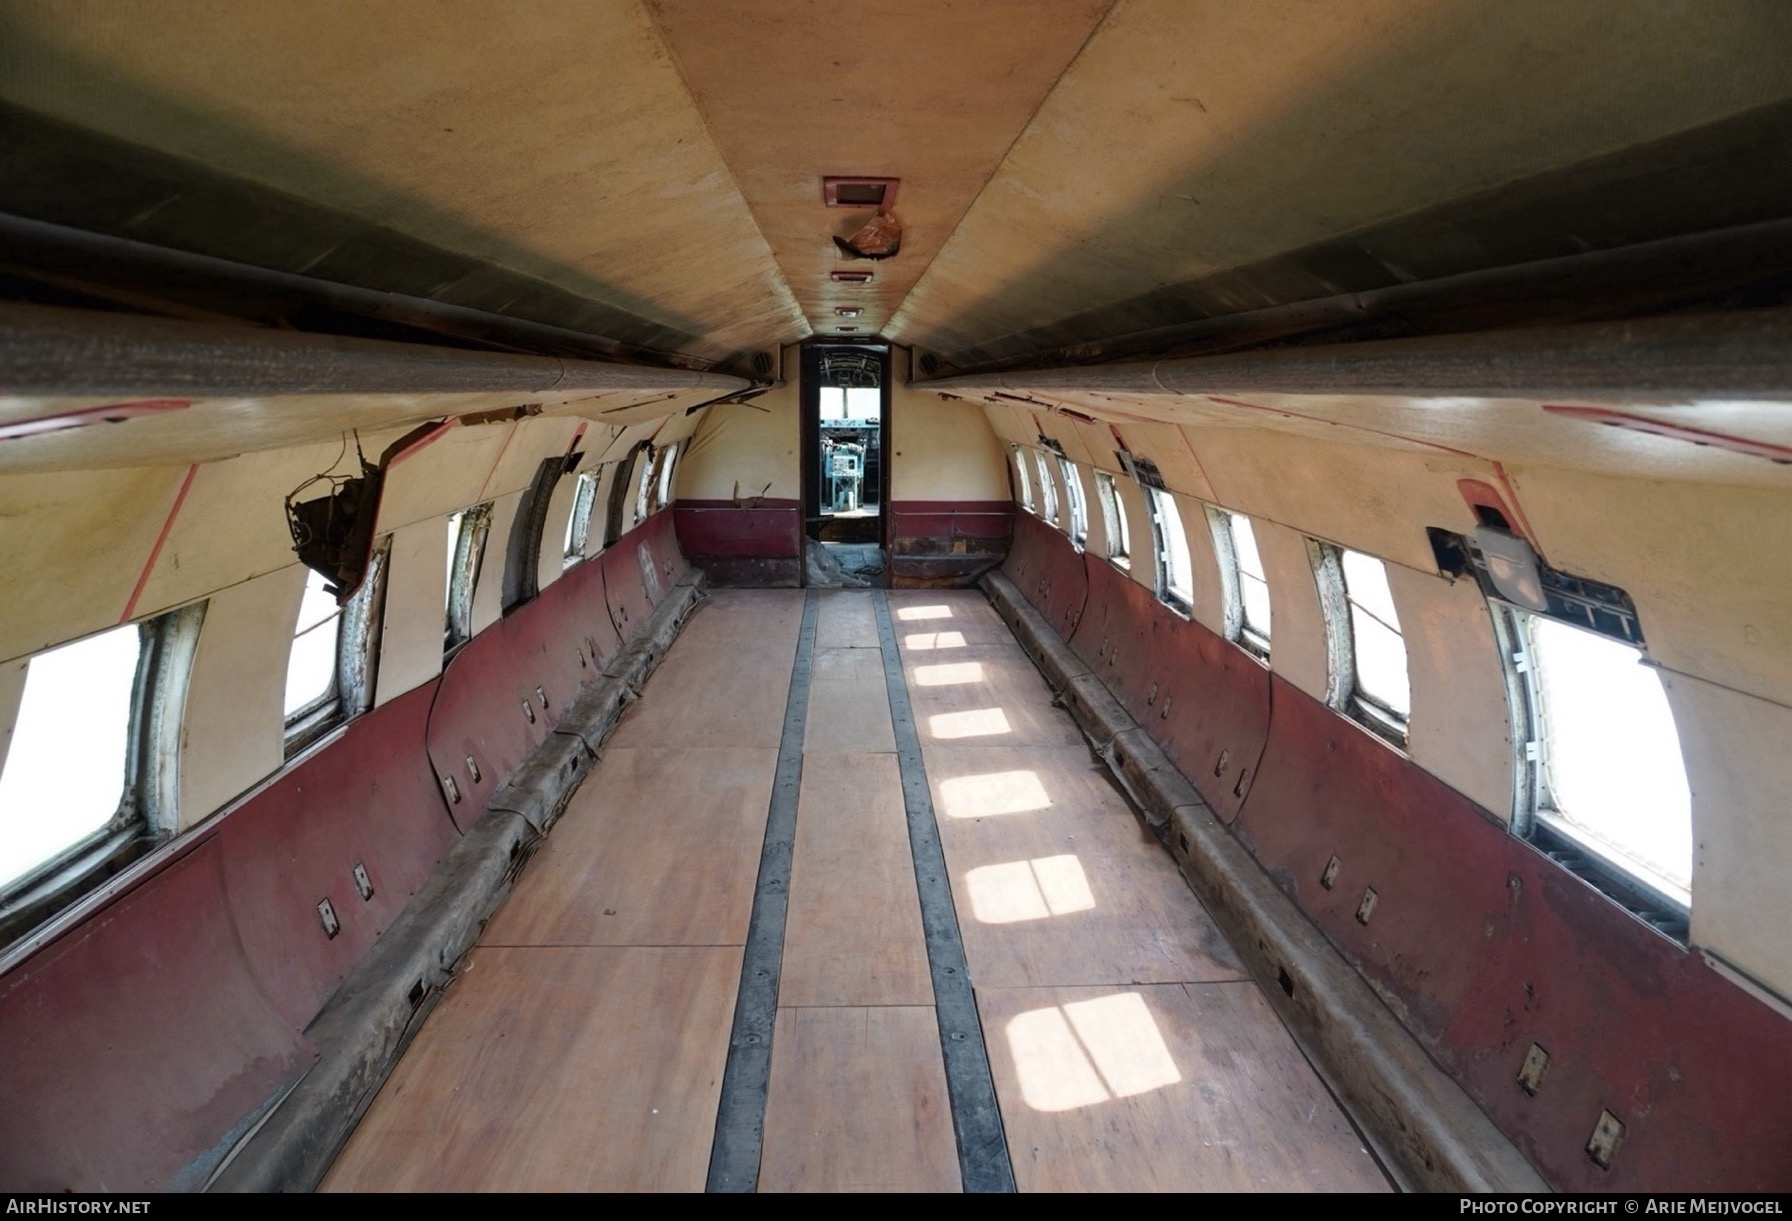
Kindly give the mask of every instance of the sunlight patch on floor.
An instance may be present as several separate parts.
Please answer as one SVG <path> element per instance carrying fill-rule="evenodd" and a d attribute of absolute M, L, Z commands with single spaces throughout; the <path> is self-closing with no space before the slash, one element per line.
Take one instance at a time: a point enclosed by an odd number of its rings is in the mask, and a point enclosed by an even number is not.
<path fill-rule="evenodd" d="M 1182 1076 L 1142 996 L 1135 991 L 1024 1012 L 1009 1021 L 1005 1032 L 1025 1102 L 1036 1110 L 1050 1112 L 1065 1111 L 1150 1092 L 1182 1081 Z"/>
<path fill-rule="evenodd" d="M 965 873 L 965 882 L 975 917 L 984 924 L 1015 923 L 1090 910 L 1097 905 L 1078 856 L 1066 854 L 974 868 Z"/>
<path fill-rule="evenodd" d="M 1049 808 L 1052 804 L 1037 774 L 1031 769 L 957 777 L 940 782 L 942 803 L 948 816 L 959 819 L 1020 813 Z"/>

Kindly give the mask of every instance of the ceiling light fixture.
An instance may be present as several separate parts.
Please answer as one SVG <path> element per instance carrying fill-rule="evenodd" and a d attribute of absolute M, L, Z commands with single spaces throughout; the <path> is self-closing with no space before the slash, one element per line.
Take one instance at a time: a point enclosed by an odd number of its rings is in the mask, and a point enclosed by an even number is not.
<path fill-rule="evenodd" d="M 835 270 L 830 273 L 830 277 L 834 282 L 848 284 L 863 284 L 872 280 L 873 274 L 869 271 L 847 270 Z"/>
<path fill-rule="evenodd" d="M 855 318 L 861 315 L 863 311 L 862 307 L 852 306 L 844 306 L 840 307 L 836 307 L 834 311 L 837 316 L 848 318 Z"/>

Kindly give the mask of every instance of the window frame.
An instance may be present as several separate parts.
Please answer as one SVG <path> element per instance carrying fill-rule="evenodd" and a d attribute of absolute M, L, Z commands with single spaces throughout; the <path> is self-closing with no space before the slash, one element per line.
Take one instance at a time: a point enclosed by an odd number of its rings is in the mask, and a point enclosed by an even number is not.
<path fill-rule="evenodd" d="M 1094 471 L 1098 501 L 1103 514 L 1104 546 L 1107 560 L 1123 570 L 1131 570 L 1131 537 L 1124 504 L 1120 497 L 1115 475 L 1096 467 Z"/>
<path fill-rule="evenodd" d="M 1040 492 L 1040 518 L 1055 528 L 1060 528 L 1060 517 L 1056 486 L 1046 458 L 1046 451 L 1040 448 L 1032 448 L 1034 463 L 1039 478 Z"/>
<path fill-rule="evenodd" d="M 562 551 L 562 569 L 570 568 L 587 558 L 585 551 L 589 539 L 590 521 L 602 472 L 602 466 L 577 472 L 574 499 L 569 513 Z"/>
<path fill-rule="evenodd" d="M 1362 689 L 1358 672 L 1354 611 L 1344 573 L 1343 560 L 1346 548 L 1310 537 L 1307 541 L 1318 598 L 1326 628 L 1328 659 L 1327 704 L 1366 728 L 1394 748 L 1404 751 L 1410 740 L 1411 711 L 1403 714 Z M 1401 642 L 1410 691 L 1410 656 L 1405 647 L 1404 628 L 1394 629 Z M 1365 552 L 1356 553 L 1385 567 L 1387 562 Z"/>
<path fill-rule="evenodd" d="M 672 489 L 675 465 L 680 452 L 680 442 L 675 441 L 668 444 L 662 451 L 657 461 L 659 469 L 656 477 L 653 512 L 658 512 L 666 508 L 673 502 Z"/>
<path fill-rule="evenodd" d="M 1068 458 L 1060 449 L 1055 449 L 1059 472 L 1063 479 L 1068 512 L 1067 533 L 1073 545 L 1080 551 L 1086 550 L 1088 534 L 1088 519 L 1087 506 L 1076 463 Z"/>
<path fill-rule="evenodd" d="M 486 501 L 449 514 L 449 529 L 454 532 L 454 550 L 449 566 L 444 613 L 444 655 L 450 657 L 472 638 L 473 606 L 491 524 L 494 502 Z"/>
<path fill-rule="evenodd" d="M 334 667 L 328 690 L 286 716 L 284 726 L 285 759 L 290 760 L 372 706 L 380 628 L 383 615 L 391 539 L 388 534 L 375 541 L 361 585 L 338 612 Z"/>
<path fill-rule="evenodd" d="M 632 525 L 637 526 L 643 523 L 652 515 L 653 509 L 651 500 L 655 484 L 659 459 L 663 451 L 658 450 L 649 442 L 643 442 L 646 461 L 639 465 L 633 502 Z"/>
<path fill-rule="evenodd" d="M 1546 620 L 1599 636 L 1636 651 L 1644 665 L 1648 655 L 1641 641 L 1602 631 L 1581 622 L 1514 605 L 1498 597 L 1487 598 L 1507 687 L 1514 776 L 1510 831 L 1615 900 L 1659 931 L 1684 943 L 1689 933 L 1690 900 L 1668 892 L 1642 871 L 1628 866 L 1609 843 L 1578 827 L 1549 791 L 1548 769 L 1551 746 L 1540 683 L 1540 656 L 1528 621 Z M 1675 726 L 1684 769 L 1684 742 Z"/>
<path fill-rule="evenodd" d="M 1023 452 L 1023 447 L 1018 443 L 1010 443 L 1009 447 L 1013 461 L 1013 470 L 1017 474 L 1019 486 L 1019 503 L 1027 512 L 1037 514 L 1030 478 L 1026 468 L 1026 459 Z"/>
<path fill-rule="evenodd" d="M 1144 491 L 1152 528 L 1156 575 L 1155 588 L 1158 600 L 1185 618 L 1192 618 L 1195 592 L 1195 582 L 1192 550 L 1189 546 L 1186 527 L 1173 493 L 1159 482 L 1151 483 L 1142 478 L 1138 481 Z M 1165 526 L 1165 506 L 1173 515 L 1181 540 L 1181 554 L 1188 580 L 1186 595 L 1174 586 L 1174 565 L 1172 561 L 1169 530 Z"/>
<path fill-rule="evenodd" d="M 130 863 L 174 836 L 179 827 L 179 778 L 181 730 L 194 660 L 208 603 L 202 600 L 135 623 L 139 636 L 138 658 L 132 681 L 131 712 L 126 734 L 123 784 L 117 806 L 105 824 L 71 842 L 51 856 L 0 887 L 0 950 L 18 943 L 52 917 L 108 881 Z M 67 641 L 34 654 L 32 658 L 76 642 Z"/>
<path fill-rule="evenodd" d="M 1249 516 L 1210 504 L 1204 506 L 1220 578 L 1223 609 L 1223 627 L 1226 638 L 1260 660 L 1268 661 L 1272 646 L 1273 624 L 1267 632 L 1251 623 L 1244 595 L 1244 575 L 1239 557 L 1234 524 L 1241 519 L 1249 526 L 1251 522 Z M 1263 579 L 1267 587 L 1267 572 Z"/>

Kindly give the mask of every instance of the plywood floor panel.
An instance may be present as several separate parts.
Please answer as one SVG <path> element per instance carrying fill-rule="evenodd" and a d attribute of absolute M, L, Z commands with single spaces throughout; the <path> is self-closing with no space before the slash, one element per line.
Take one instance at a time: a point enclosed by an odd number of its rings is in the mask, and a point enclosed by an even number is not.
<path fill-rule="evenodd" d="M 978 988 L 977 997 L 1018 1186 L 1026 1191 L 1387 1191 L 1388 1183 L 1254 983 L 1218 983 L 1132 987 L 1021 989 Z"/>
<path fill-rule="evenodd" d="M 931 1008 L 780 1008 L 776 1019 L 759 1191 L 948 1192 L 960 1190 L 959 1169 L 935 1015 Z"/>
<path fill-rule="evenodd" d="M 802 595 L 796 591 L 720 591 L 688 623 L 649 680 L 641 699 L 628 709 L 609 741 L 615 747 L 652 747 L 699 743 L 708 746 L 778 747 L 802 610 Z"/>
<path fill-rule="evenodd" d="M 804 744 L 805 752 L 860 751 L 894 753 L 895 747 L 881 649 L 857 647 L 816 648 L 813 658 Z"/>
<path fill-rule="evenodd" d="M 970 746 L 1056 745 L 1076 749 L 1086 740 L 1070 714 L 1054 704 L 1053 691 L 1018 645 L 977 645 L 941 652 L 908 652 L 903 662 L 919 738 L 924 748 L 934 743 Z"/>
<path fill-rule="evenodd" d="M 978 987 L 1231 980 L 1245 977 L 1235 954 L 1212 919 L 1191 894 L 1173 862 L 1113 787 L 1103 767 L 1083 748 L 1072 751 L 1048 747 L 933 747 L 925 749 L 926 764 L 972 980 Z"/>
<path fill-rule="evenodd" d="M 479 948 L 384 1086 L 322 1185 L 326 1191 L 701 1191 L 705 1182 L 741 958 L 739 948 Z"/>
<path fill-rule="evenodd" d="M 849 1005 L 931 1005 L 934 1001 L 896 758 L 889 754 L 805 755 L 778 1000 L 784 1006 Z"/>
<path fill-rule="evenodd" d="M 608 748 L 481 938 L 488 945 L 740 945 L 746 937 L 777 756 L 777 749 L 685 746 L 656 749 Z"/>
<path fill-rule="evenodd" d="M 819 592 L 816 644 L 817 649 L 848 647 L 877 648 L 879 643 L 875 617 L 873 593 L 867 590 L 827 590 Z"/>

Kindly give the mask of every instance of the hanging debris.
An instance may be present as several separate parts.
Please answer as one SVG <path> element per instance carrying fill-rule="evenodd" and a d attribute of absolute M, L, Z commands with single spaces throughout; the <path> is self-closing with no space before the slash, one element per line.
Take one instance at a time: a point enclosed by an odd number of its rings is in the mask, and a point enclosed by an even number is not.
<path fill-rule="evenodd" d="M 878 260 L 890 258 L 900 251 L 903 227 L 893 213 L 880 212 L 849 238 L 834 237 L 834 243 L 848 258 Z"/>
<path fill-rule="evenodd" d="M 295 551 L 302 564 L 329 579 L 327 590 L 343 606 L 364 581 L 371 557 L 385 470 L 395 456 L 442 426 L 433 420 L 404 435 L 387 447 L 376 464 L 368 463 L 355 434 L 360 475 L 336 475 L 333 467 L 305 481 L 285 497 L 285 511 Z M 300 495 L 319 483 L 329 485 L 327 493 L 301 502 Z"/>

